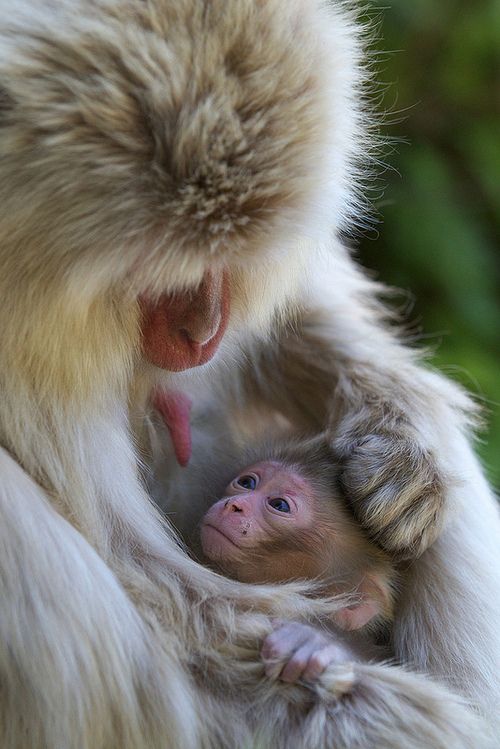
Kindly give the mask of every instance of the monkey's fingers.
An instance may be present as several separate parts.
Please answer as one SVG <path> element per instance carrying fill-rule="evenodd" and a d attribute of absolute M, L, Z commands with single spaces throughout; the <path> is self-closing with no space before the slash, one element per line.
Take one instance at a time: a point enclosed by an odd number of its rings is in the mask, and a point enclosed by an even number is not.
<path fill-rule="evenodd" d="M 261 650 L 261 656 L 265 666 L 266 675 L 270 678 L 275 679 L 280 678 L 284 666 L 298 649 L 307 643 L 312 641 L 310 634 L 310 628 L 295 622 L 287 622 L 278 627 L 264 639 Z"/>
<path fill-rule="evenodd" d="M 309 664 L 315 653 L 315 643 L 307 642 L 292 654 L 290 658 L 283 668 L 278 678 L 282 681 L 288 683 L 295 683 L 304 678 L 304 674 L 309 665 Z"/>
<path fill-rule="evenodd" d="M 434 456 L 413 437 L 389 432 L 381 434 L 369 434 L 356 438 L 338 437 L 334 443 L 341 464 L 340 485 L 356 516 L 374 540 L 391 553 L 403 558 L 412 558 L 422 553 L 439 534 L 443 515 L 445 477 L 441 474 Z"/>
<path fill-rule="evenodd" d="M 272 660 L 283 659 L 287 657 L 310 638 L 308 629 L 302 625 L 294 622 L 288 622 L 274 630 L 264 639 L 261 651 L 261 655 L 264 660 Z"/>
<path fill-rule="evenodd" d="M 350 659 L 350 652 L 340 644 L 332 643 L 320 649 L 315 648 L 310 655 L 302 673 L 302 680 L 309 682 L 316 681 L 327 668 L 336 664 L 347 663 Z"/>

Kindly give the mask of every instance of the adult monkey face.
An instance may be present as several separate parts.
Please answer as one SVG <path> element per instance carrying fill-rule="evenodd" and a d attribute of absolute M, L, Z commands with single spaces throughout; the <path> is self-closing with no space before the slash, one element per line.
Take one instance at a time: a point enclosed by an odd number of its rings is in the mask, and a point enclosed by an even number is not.
<path fill-rule="evenodd" d="M 150 299 L 144 294 L 140 299 L 142 318 L 141 328 L 143 354 L 150 362 L 159 368 L 171 371 L 181 371 L 205 364 L 213 357 L 226 330 L 230 311 L 230 301 L 229 280 L 227 270 L 206 271 L 199 286 L 195 290 L 162 294 L 158 299 Z"/>

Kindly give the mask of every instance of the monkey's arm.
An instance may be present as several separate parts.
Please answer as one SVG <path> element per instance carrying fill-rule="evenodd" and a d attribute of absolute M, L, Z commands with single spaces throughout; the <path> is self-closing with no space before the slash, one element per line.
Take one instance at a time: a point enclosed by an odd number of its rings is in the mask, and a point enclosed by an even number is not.
<path fill-rule="evenodd" d="M 377 287 L 361 274 L 340 247 L 332 269 L 327 265 L 311 283 L 301 311 L 290 326 L 284 328 L 277 344 L 256 353 L 246 375 L 250 403 L 261 401 L 285 415 L 296 430 L 315 431 L 330 430 L 335 451 L 341 464 L 340 482 L 355 514 L 374 540 L 391 553 L 403 558 L 416 558 L 439 534 L 444 516 L 445 488 L 461 480 L 461 471 L 448 447 L 450 433 L 460 434 L 467 426 L 474 409 L 466 396 L 454 385 L 418 364 L 416 353 L 401 344 L 381 318 L 386 312 L 376 298 Z"/>
<path fill-rule="evenodd" d="M 397 667 L 367 663 L 356 651 L 335 635 L 297 622 L 280 622 L 274 631 L 265 638 L 261 652 L 268 677 L 293 684 L 300 683 L 307 686 L 321 697 L 321 704 L 313 708 L 313 712 L 323 710 L 331 716 L 332 744 L 337 749 L 402 749 L 419 749 L 426 746 L 430 749 L 467 748 L 495 749 L 495 743 L 483 721 L 456 695 L 430 680 Z"/>
<path fill-rule="evenodd" d="M 146 627 L 114 575 L 80 533 L 55 511 L 42 490 L 4 450 L 0 448 L 0 597 L 2 602 L 0 616 L 0 746 L 19 749 L 63 746 L 67 749 L 86 749 L 116 746 L 125 748 L 159 745 L 166 715 L 171 733 L 182 744 L 178 711 L 189 709 L 187 701 L 178 707 L 172 703 L 164 687 L 167 680 L 180 692 L 184 687 L 181 672 L 176 663 L 151 642 L 151 629 Z M 148 701 L 158 705 L 158 715 L 146 714 Z"/>
<path fill-rule="evenodd" d="M 342 467 L 341 481 L 347 498 L 367 531 L 392 553 L 412 558 L 394 626 L 393 645 L 397 659 L 443 678 L 474 700 L 495 719 L 500 682 L 500 638 L 497 631 L 500 618 L 500 524 L 498 508 L 471 448 L 467 433 L 474 412 L 466 395 L 455 385 L 419 364 L 415 353 L 403 346 L 381 320 L 382 313 L 375 299 L 375 288 L 346 257 L 336 257 L 332 276 L 325 272 L 313 288 L 292 332 L 282 336 L 278 344 L 262 352 L 257 366 L 246 373 L 249 403 L 261 401 L 287 415 L 295 428 L 320 431 L 329 423 Z"/>
<path fill-rule="evenodd" d="M 328 693 L 334 697 L 333 709 L 335 717 L 332 729 L 332 745 L 337 749 L 420 749 L 480 749 L 496 749 L 498 744 L 485 722 L 459 697 L 444 687 L 423 676 L 406 671 L 398 667 L 357 662 L 333 664 L 320 676 L 316 691 L 325 698 Z"/>

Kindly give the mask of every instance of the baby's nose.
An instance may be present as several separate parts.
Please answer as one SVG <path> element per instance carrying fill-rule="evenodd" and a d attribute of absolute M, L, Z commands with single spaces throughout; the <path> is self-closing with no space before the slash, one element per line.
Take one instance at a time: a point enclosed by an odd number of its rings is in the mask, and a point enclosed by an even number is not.
<path fill-rule="evenodd" d="M 245 513 L 245 501 L 238 498 L 231 498 L 226 500 L 224 504 L 224 511 L 227 513 Z"/>

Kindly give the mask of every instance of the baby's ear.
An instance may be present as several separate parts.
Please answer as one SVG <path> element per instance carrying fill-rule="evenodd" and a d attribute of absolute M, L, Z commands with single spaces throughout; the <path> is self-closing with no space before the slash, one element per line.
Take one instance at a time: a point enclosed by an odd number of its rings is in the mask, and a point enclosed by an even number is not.
<path fill-rule="evenodd" d="M 366 574 L 356 591 L 360 601 L 336 612 L 333 618 L 340 628 L 348 631 L 360 629 L 374 619 L 391 619 L 393 606 L 393 590 L 389 576 L 379 572 L 373 572 Z"/>

